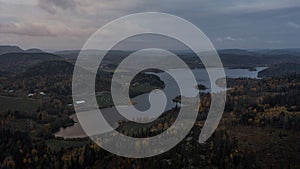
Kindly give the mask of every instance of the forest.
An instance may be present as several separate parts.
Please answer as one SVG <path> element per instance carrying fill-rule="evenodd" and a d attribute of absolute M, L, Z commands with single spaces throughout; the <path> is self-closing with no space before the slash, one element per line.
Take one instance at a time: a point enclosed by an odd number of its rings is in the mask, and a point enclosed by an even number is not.
<path fill-rule="evenodd" d="M 88 138 L 70 138 L 56 137 L 55 133 L 61 129 L 75 124 L 76 122 L 68 116 L 75 114 L 71 88 L 74 65 L 71 60 L 65 60 L 59 57 L 54 57 L 54 59 L 37 61 L 33 64 L 26 64 L 22 67 L 15 69 L 12 63 L 8 70 L 6 65 L 2 67 L 4 71 L 0 71 L 0 152 L 0 168 L 6 169 L 61 168 L 69 169 L 80 168 L 136 169 L 153 168 L 216 168 L 222 169 L 241 168 L 245 169 L 266 168 L 300 168 L 300 158 L 299 154 L 300 148 L 298 143 L 300 126 L 300 75 L 295 72 L 290 72 L 286 74 L 254 79 L 248 78 L 227 78 L 226 106 L 221 122 L 211 138 L 204 144 L 198 144 L 198 138 L 207 116 L 212 95 L 204 90 L 208 87 L 201 84 L 193 87 L 199 89 L 200 99 L 197 119 L 192 129 L 183 141 L 167 152 L 157 156 L 143 159 L 127 158 L 114 155 L 100 147 Z M 119 121 L 117 131 L 131 137 L 142 138 L 156 136 L 168 129 L 174 122 L 177 117 L 180 108 L 180 104 L 170 110 L 165 112 L 155 121 L 141 125 L 131 121 Z M 114 107 L 110 94 L 110 85 L 114 64 L 108 62 L 97 74 L 95 88 L 99 108 Z M 155 90 L 166 87 L 157 75 L 141 72 L 130 83 L 130 98 Z M 271 67 L 262 73 L 271 72 L 275 68 Z M 181 99 L 175 98 L 175 102 L 179 103 Z M 156 70 L 148 70 L 148 72 L 159 72 Z M 122 74 L 127 72 L 117 72 Z"/>
<path fill-rule="evenodd" d="M 61 127 L 72 125 L 73 121 L 67 117 L 74 112 L 73 108 L 67 105 L 69 97 L 58 97 L 62 92 L 57 92 L 55 97 L 34 96 L 37 98 L 41 97 L 40 104 L 34 112 L 17 110 L 8 110 L 1 113 L 1 156 L 0 160 L 2 168 L 94 168 L 106 166 L 106 168 L 162 168 L 166 167 L 175 168 L 210 167 L 214 166 L 218 168 L 264 168 L 269 167 L 298 168 L 298 161 L 299 145 L 295 142 L 292 150 L 288 147 L 278 152 L 283 158 L 274 157 L 259 162 L 260 156 L 267 155 L 268 149 L 261 152 L 260 147 L 250 149 L 245 146 L 245 142 L 240 134 L 253 130 L 260 130 L 265 135 L 273 134 L 277 140 L 293 141 L 299 139 L 300 120 L 299 111 L 299 100 L 300 76 L 295 74 L 290 76 L 264 79 L 228 79 L 228 84 L 231 88 L 227 93 L 227 100 L 224 116 L 218 129 L 206 144 L 202 145 L 196 142 L 210 106 L 210 93 L 200 93 L 202 100 L 200 104 L 197 122 L 187 138 L 170 151 L 159 156 L 145 159 L 131 159 L 119 157 L 104 150 L 87 138 L 79 139 L 71 139 L 55 138 L 53 134 Z M 119 132 L 132 137 L 150 137 L 159 134 L 171 126 L 177 115 L 178 107 L 165 113 L 156 121 L 138 128 L 130 122 L 120 122 Z M 55 142 L 59 143 L 66 142 L 65 146 L 55 146 Z M 252 142 L 255 138 L 248 138 L 247 142 Z M 236 131 L 240 127 L 245 131 Z M 50 93 L 51 90 L 44 90 Z M 72 142 L 72 146 L 67 145 Z"/>

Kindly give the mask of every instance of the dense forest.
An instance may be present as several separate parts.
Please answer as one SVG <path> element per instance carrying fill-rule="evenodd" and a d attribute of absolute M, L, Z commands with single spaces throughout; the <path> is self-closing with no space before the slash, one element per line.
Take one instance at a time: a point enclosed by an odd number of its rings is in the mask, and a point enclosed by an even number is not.
<path fill-rule="evenodd" d="M 238 132 L 233 134 L 234 128 L 239 127 L 245 129 L 244 132 L 261 128 L 266 134 L 275 133 L 280 130 L 277 135 L 277 140 L 288 138 L 290 139 L 299 138 L 300 121 L 299 110 L 299 99 L 300 75 L 290 75 L 292 76 L 264 79 L 228 79 L 228 83 L 231 88 L 228 92 L 228 95 L 224 117 L 219 128 L 206 144 L 202 145 L 196 142 L 210 106 L 210 93 L 200 93 L 202 100 L 200 104 L 198 119 L 195 126 L 185 140 L 168 152 L 156 157 L 144 159 L 132 159 L 124 158 L 113 155 L 99 147 L 91 141 L 87 139 L 72 139 L 54 138 L 53 133 L 63 126 L 72 125 L 72 120 L 67 118 L 74 111 L 72 107 L 64 105 L 68 102 L 63 102 L 57 98 L 53 98 L 43 97 L 40 105 L 35 112 L 31 112 L 13 111 L 9 110 L 1 113 L 1 160 L 1 166 L 4 168 L 77 168 L 95 167 L 106 168 L 131 168 L 162 168 L 166 167 L 177 168 L 208 167 L 214 166 L 218 168 L 252 168 L 277 166 L 281 166 L 287 164 L 292 168 L 297 167 L 299 158 L 297 154 L 299 150 L 299 146 L 295 143 L 295 153 L 288 149 L 280 151 L 281 155 L 289 157 L 289 159 L 283 158 L 276 162 L 272 159 L 261 162 L 257 159 L 263 154 L 257 154 L 255 149 L 248 149 L 240 143 Z M 154 122 L 141 128 L 136 129 L 132 123 L 124 122 L 120 123 L 118 130 L 124 134 L 135 137 L 150 137 L 160 133 L 172 125 L 175 118 L 178 107 L 164 114 Z M 59 144 L 64 141 L 66 146 L 53 146 Z M 293 137 L 287 137 L 293 133 L 297 135 Z M 287 156 L 294 153 L 294 157 Z M 251 143 L 251 138 L 246 141 Z"/>
<path fill-rule="evenodd" d="M 300 168 L 299 143 L 300 118 L 300 75 L 296 72 L 282 73 L 282 69 L 276 69 L 276 76 L 267 72 L 272 72 L 278 65 L 271 66 L 262 72 L 266 77 L 262 79 L 239 78 L 235 79 L 227 78 L 227 97 L 225 110 L 220 124 L 212 137 L 203 144 L 198 144 L 198 138 L 210 107 L 210 93 L 205 92 L 206 86 L 200 84 L 194 87 L 199 89 L 200 102 L 196 123 L 185 139 L 169 151 L 158 156 L 142 159 L 126 158 L 117 156 L 106 151 L 88 138 L 67 138 L 55 137 L 55 133 L 62 128 L 74 125 L 75 121 L 68 116 L 75 113 L 73 105 L 71 87 L 74 64 L 69 53 L 62 52 L 55 54 L 46 54 L 44 59 L 40 59 L 41 50 L 34 54 L 24 52 L 6 60 L 9 64 L 0 64 L 0 153 L 0 168 L 6 169 L 59 168 L 71 169 L 78 168 L 136 169 L 153 168 L 218 168 L 222 169 L 243 168 L 253 169 L 258 168 Z M 138 138 L 151 137 L 159 134 L 169 128 L 175 122 L 181 104 L 164 113 L 153 122 L 139 125 L 131 121 L 119 121 L 117 131 L 125 135 Z M 99 70 L 96 76 L 97 80 L 95 86 L 99 108 L 105 108 L 114 106 L 110 95 L 110 84 L 115 64 L 107 60 L 103 70 Z M 130 98 L 134 97 L 144 93 L 148 93 L 154 89 L 162 89 L 165 85 L 157 75 L 141 72 L 130 82 Z M 230 52 L 234 52 L 231 57 L 247 54 L 249 57 L 254 53 L 234 50 L 221 53 L 225 57 Z M 266 55 L 262 50 L 260 55 Z M 244 66 L 250 66 L 256 63 L 252 63 Z M 12 55 L 7 53 L 0 56 Z M 181 101 L 175 98 L 176 103 Z M 23 65 L 16 68 L 19 63 Z M 17 57 L 27 58 L 22 60 Z M 187 61 L 193 61 L 188 57 Z M 34 62 L 29 62 L 30 58 Z"/>

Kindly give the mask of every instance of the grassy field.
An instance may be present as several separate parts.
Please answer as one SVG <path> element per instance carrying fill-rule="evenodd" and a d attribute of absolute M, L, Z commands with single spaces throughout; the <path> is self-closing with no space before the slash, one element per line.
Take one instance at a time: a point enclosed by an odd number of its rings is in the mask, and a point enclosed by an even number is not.
<path fill-rule="evenodd" d="M 39 105 L 40 104 L 38 100 L 31 99 L 25 98 L 18 98 L 12 97 L 0 96 L 0 112 L 6 111 L 9 110 L 13 111 L 15 110 L 20 111 L 24 111 L 31 112 L 36 111 Z"/>

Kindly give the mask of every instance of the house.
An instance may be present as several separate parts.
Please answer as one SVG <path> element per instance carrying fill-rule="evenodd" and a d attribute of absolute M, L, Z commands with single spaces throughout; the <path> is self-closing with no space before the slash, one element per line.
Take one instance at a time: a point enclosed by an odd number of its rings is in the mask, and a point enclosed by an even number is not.
<path fill-rule="evenodd" d="M 76 101 L 76 104 L 84 104 L 86 102 L 83 100 L 78 100 L 80 101 Z"/>
<path fill-rule="evenodd" d="M 29 97 L 33 97 L 35 95 L 33 93 L 29 93 L 28 96 Z"/>

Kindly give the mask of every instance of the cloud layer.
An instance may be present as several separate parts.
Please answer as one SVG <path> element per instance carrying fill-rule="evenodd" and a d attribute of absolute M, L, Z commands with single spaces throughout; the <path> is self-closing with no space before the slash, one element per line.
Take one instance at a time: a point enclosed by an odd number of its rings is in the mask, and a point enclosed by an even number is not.
<path fill-rule="evenodd" d="M 300 29 L 300 24 L 298 24 L 294 22 L 289 21 L 288 24 L 290 26 L 293 28 Z"/>
<path fill-rule="evenodd" d="M 10 0 L 0 0 L 0 28 L 1 44 L 5 44 L 9 43 L 18 44 L 25 48 L 37 47 L 49 49 L 81 48 L 85 40 L 95 31 L 106 23 L 112 20 L 122 16 L 138 12 L 147 12 L 152 11 L 170 13 L 186 19 L 190 21 L 203 30 L 212 41 L 217 48 L 273 48 L 300 47 L 299 40 L 295 37 L 300 37 L 300 23 L 298 22 L 300 17 L 300 2 L 297 0 L 277 0 L 269 1 L 251 0 L 241 1 L 227 0 L 223 1 L 201 0 L 167 0 L 163 1 L 159 0 L 100 0 Z M 136 29 L 132 24 L 131 29 Z M 114 33 L 108 31 L 108 35 Z"/>
<path fill-rule="evenodd" d="M 74 8 L 76 4 L 73 0 L 39 0 L 38 2 L 38 6 L 43 9 L 52 14 L 56 13 L 56 9 L 59 8 L 63 10 L 65 10 L 69 8 Z"/>

